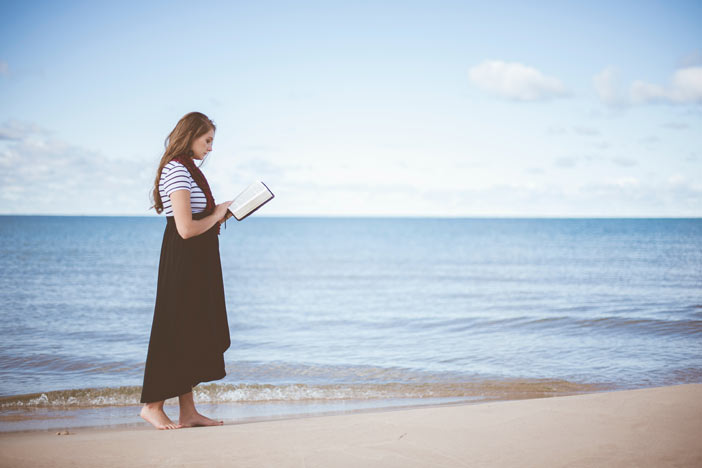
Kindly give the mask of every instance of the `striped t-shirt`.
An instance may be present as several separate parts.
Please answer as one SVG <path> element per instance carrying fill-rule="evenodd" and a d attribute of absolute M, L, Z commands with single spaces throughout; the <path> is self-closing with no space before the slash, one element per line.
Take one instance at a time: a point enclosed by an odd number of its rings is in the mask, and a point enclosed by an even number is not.
<path fill-rule="evenodd" d="M 203 192 L 193 179 L 188 170 L 183 164 L 177 161 L 171 161 L 164 166 L 161 174 L 159 184 L 159 191 L 163 205 L 165 215 L 170 217 L 174 215 L 170 198 L 170 194 L 177 190 L 186 189 L 190 191 L 191 212 L 194 213 L 204 211 L 206 204 L 206 197 Z"/>

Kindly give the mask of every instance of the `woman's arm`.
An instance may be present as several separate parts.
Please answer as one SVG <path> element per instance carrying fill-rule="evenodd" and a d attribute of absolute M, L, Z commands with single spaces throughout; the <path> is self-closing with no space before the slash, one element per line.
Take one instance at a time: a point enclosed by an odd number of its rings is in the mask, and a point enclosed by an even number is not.
<path fill-rule="evenodd" d="M 199 235 L 207 231 L 218 222 L 222 221 L 226 211 L 232 201 L 226 202 L 216 205 L 214 212 L 207 216 L 199 220 L 192 219 L 192 214 L 190 200 L 190 191 L 186 189 L 173 191 L 170 196 L 177 230 L 180 236 L 185 239 Z"/>

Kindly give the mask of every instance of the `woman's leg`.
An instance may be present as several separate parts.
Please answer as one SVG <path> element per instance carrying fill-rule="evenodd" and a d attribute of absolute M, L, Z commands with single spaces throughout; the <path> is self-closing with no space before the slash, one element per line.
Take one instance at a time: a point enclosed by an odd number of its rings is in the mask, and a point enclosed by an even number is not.
<path fill-rule="evenodd" d="M 166 414 L 163 409 L 163 406 L 166 400 L 156 401 L 158 402 L 145 403 L 143 408 L 141 409 L 140 416 L 148 422 L 158 429 L 174 429 L 182 427 L 180 424 L 175 424 Z"/>
<path fill-rule="evenodd" d="M 179 396 L 180 412 L 179 423 L 182 427 L 205 426 L 223 425 L 223 421 L 217 421 L 206 417 L 197 412 L 195 408 L 192 391 Z"/>

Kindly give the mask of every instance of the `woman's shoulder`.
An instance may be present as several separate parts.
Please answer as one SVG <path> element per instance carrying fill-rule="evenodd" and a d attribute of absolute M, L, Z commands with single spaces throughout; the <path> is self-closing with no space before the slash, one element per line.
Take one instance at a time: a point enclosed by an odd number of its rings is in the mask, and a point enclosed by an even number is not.
<path fill-rule="evenodd" d="M 164 165 L 164 169 L 169 168 L 167 169 L 181 168 L 188 170 L 187 169 L 181 162 L 174 160 L 172 160 L 168 162 L 168 163 Z"/>
<path fill-rule="evenodd" d="M 188 170 L 182 163 L 172 160 L 165 164 L 162 170 L 162 176 L 164 177 L 168 175 L 174 176 L 178 174 L 182 174 L 184 175 L 191 176 Z"/>

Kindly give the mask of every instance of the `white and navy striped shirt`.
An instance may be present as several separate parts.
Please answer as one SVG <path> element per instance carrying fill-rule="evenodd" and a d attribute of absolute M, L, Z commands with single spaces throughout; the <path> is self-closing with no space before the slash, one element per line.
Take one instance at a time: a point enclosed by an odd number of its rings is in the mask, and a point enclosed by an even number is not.
<path fill-rule="evenodd" d="M 177 190 L 186 189 L 190 191 L 191 213 L 197 213 L 205 210 L 206 204 L 206 197 L 203 192 L 193 179 L 188 170 L 183 164 L 177 161 L 171 161 L 164 166 L 161 174 L 159 184 L 159 191 L 163 205 L 165 215 L 170 217 L 174 215 L 170 198 L 170 194 Z"/>

